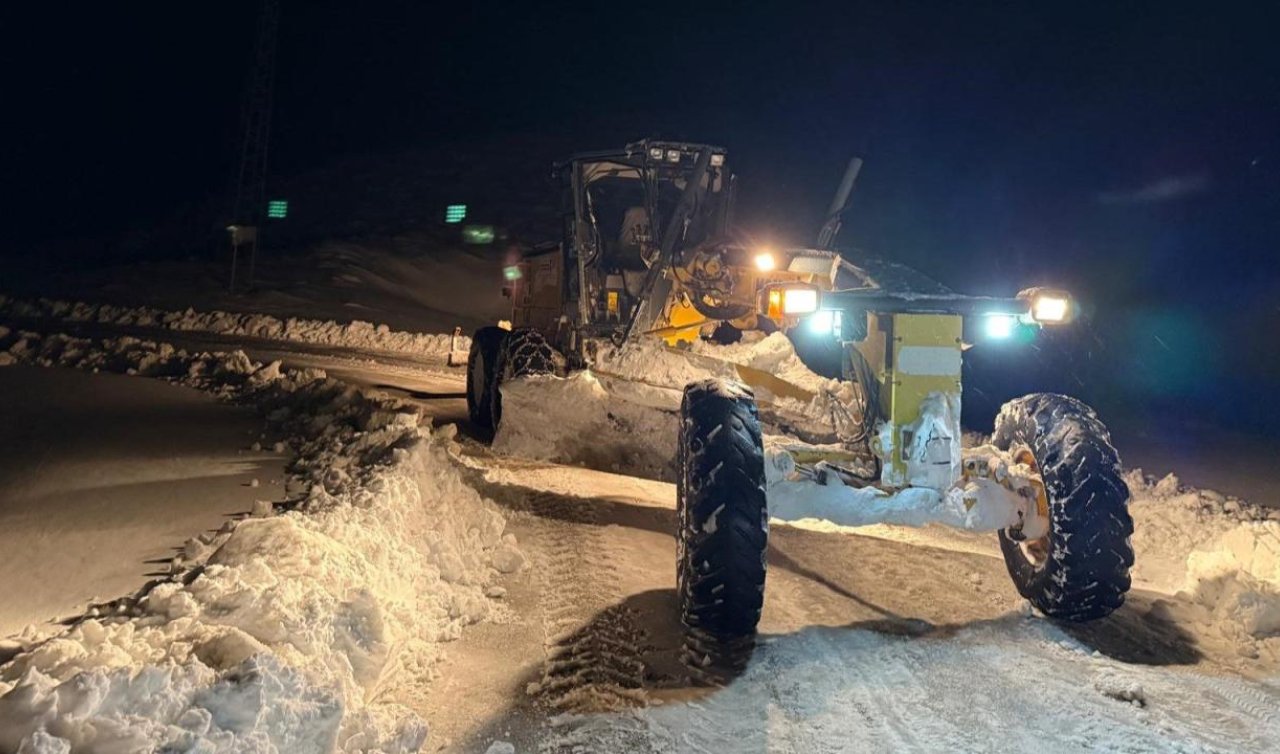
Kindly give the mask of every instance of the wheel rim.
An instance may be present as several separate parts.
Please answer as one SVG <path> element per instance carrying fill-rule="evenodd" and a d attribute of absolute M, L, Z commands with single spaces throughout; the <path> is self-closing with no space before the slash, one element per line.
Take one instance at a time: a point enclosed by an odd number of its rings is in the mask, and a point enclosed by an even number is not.
<path fill-rule="evenodd" d="M 1041 472 L 1035 457 L 1031 450 L 1025 447 L 1018 450 L 1014 455 L 1015 463 L 1027 465 L 1039 478 L 1032 483 L 1036 493 L 1037 513 L 1050 521 L 1050 510 L 1047 492 L 1041 476 Z M 1050 532 L 1046 531 L 1045 536 L 1032 540 L 1025 539 L 1018 542 L 1019 548 L 1029 563 L 1039 571 L 1048 561 L 1050 553 Z"/>

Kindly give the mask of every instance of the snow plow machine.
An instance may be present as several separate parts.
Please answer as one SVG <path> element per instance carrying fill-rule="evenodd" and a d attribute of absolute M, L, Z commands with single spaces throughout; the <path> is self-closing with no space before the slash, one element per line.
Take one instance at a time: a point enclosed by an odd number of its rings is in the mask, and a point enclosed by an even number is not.
<path fill-rule="evenodd" d="M 847 526 L 939 524 L 995 532 L 1016 589 L 1040 612 L 1055 619 L 1085 621 L 1104 617 L 1124 603 L 1133 562 L 1129 493 L 1107 430 L 1090 407 L 1064 394 L 1032 394 L 1004 404 L 987 445 L 961 449 L 960 404 L 965 328 L 1069 327 L 1077 306 L 1064 291 L 1034 287 L 1009 298 L 962 296 L 898 265 L 849 262 L 831 250 L 862 162 L 853 160 L 841 181 L 814 249 L 768 250 L 754 248 L 732 232 L 733 185 L 723 149 L 708 145 L 646 140 L 616 151 L 579 154 L 555 167 L 564 198 L 562 240 L 529 249 L 506 267 L 504 292 L 513 301 L 512 322 L 475 331 L 468 360 L 467 397 L 471 420 L 481 431 L 494 432 L 502 420 L 502 386 L 515 379 L 609 368 L 606 354 L 643 346 L 668 358 L 688 358 L 711 377 L 667 386 L 679 401 L 673 473 L 677 488 L 677 588 L 682 620 L 692 634 L 718 643 L 750 641 L 763 611 L 770 520 L 822 519 Z M 716 351 L 783 335 L 819 381 L 798 381 L 761 365 L 716 358 Z"/>

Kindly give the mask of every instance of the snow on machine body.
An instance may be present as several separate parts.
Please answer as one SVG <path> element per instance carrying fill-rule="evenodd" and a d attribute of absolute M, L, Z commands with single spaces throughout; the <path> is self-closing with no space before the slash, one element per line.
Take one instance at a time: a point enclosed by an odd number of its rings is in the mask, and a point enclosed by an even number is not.
<path fill-rule="evenodd" d="M 644 140 L 619 151 L 581 154 L 556 167 L 564 192 L 562 241 L 531 250 L 504 271 L 514 308 L 510 328 L 487 327 L 475 332 L 468 361 L 468 403 L 473 424 L 493 432 L 502 420 L 502 385 L 516 378 L 589 369 L 609 375 L 611 355 L 628 348 L 661 349 L 663 356 L 685 359 L 714 377 L 660 387 L 682 390 L 674 472 L 678 495 L 678 587 L 683 621 L 698 635 L 729 641 L 754 634 L 763 604 L 769 519 L 821 518 L 843 525 L 934 523 L 996 532 L 1011 576 L 1020 593 L 1049 617 L 1083 621 L 1105 616 L 1123 603 L 1133 559 L 1127 489 L 1107 431 L 1090 408 L 1068 396 L 1035 393 L 1004 405 L 989 445 L 961 449 L 960 408 L 964 321 L 977 319 L 990 328 L 1069 325 L 1075 306 L 1065 292 L 1036 288 L 1007 299 L 959 295 L 901 266 L 852 264 L 830 250 L 861 162 L 851 161 L 818 239 L 821 249 L 753 250 L 732 234 L 733 184 L 723 148 Z M 776 332 L 786 333 L 804 364 L 831 382 L 799 382 L 750 364 L 719 360 L 698 342 L 730 342 Z M 619 377 L 649 384 L 671 380 L 670 373 L 635 374 Z"/>

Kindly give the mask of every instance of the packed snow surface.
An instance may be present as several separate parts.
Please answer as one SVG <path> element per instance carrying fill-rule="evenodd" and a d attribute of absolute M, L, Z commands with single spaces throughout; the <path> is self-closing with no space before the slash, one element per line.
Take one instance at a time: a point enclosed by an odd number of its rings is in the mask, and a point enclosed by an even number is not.
<path fill-rule="evenodd" d="M 560 716 L 555 725 L 556 744 L 566 751 L 723 752 L 727 753 L 841 751 L 945 751 L 1158 752 L 1273 751 L 1280 726 L 1271 711 L 1280 699 L 1274 687 L 1238 679 L 1121 663 L 1101 655 L 1045 620 L 1010 615 L 933 635 L 898 635 L 865 628 L 816 626 L 762 639 L 744 672 L 722 687 L 695 690 L 696 697 L 616 712 Z"/>
<path fill-rule="evenodd" d="M 249 440 L 261 434 L 261 421 L 252 408 L 218 400 L 204 392 L 160 380 L 143 380 L 114 374 L 22 366 L 0 370 L 0 563 L 0 639 L 34 623 L 52 622 L 84 611 L 89 605 L 137 590 L 173 554 L 172 547 L 195 534 L 220 528 L 230 515 L 281 499 L 286 453 Z"/>
<path fill-rule="evenodd" d="M 173 577 L 85 618 L 60 635 L 20 637 L 20 653 L 0 669 L 0 751 L 36 752 L 165 750 L 242 752 L 417 751 L 427 735 L 425 723 L 407 709 L 379 697 L 388 684 L 428 683 L 442 644 L 501 608 L 484 594 L 500 569 L 519 568 L 524 559 L 497 509 L 462 481 L 452 461 L 452 426 L 432 434 L 421 429 L 415 412 L 330 380 L 320 370 L 282 371 L 279 363 L 257 365 L 242 354 L 191 354 L 127 337 L 99 343 L 68 337 L 5 332 L 0 343 L 15 360 L 174 377 L 256 405 L 298 451 L 289 485 L 294 509 L 226 524 L 217 534 L 192 539 L 172 564 Z"/>

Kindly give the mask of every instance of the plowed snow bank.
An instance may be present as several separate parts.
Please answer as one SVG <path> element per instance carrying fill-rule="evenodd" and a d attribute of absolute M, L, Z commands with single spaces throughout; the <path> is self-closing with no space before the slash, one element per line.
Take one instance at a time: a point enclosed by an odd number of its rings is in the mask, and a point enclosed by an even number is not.
<path fill-rule="evenodd" d="M 1141 585 L 1171 594 L 1180 593 L 1208 609 L 1216 623 L 1235 626 L 1252 638 L 1280 635 L 1280 510 L 1265 508 L 1211 491 L 1183 487 L 1173 474 L 1157 481 L 1136 470 L 1125 476 L 1133 495 L 1130 505 L 1135 521 L 1134 543 L 1136 558 L 1134 577 Z"/>
<path fill-rule="evenodd" d="M 142 306 L 132 307 L 48 299 L 20 300 L 0 295 L 0 315 L 36 319 L 50 318 L 72 322 L 93 322 L 126 326 L 151 327 L 182 331 L 195 331 L 361 349 L 423 354 L 448 354 L 451 347 L 452 335 L 395 331 L 386 326 L 357 320 L 344 325 L 332 320 L 325 321 L 291 317 L 283 319 L 264 314 L 244 314 L 221 311 L 198 312 L 190 308 L 183 311 L 170 311 Z M 457 346 L 460 351 L 469 349 L 469 337 L 460 336 Z"/>
<path fill-rule="evenodd" d="M 312 370 L 289 372 L 251 362 L 244 354 L 191 354 L 129 337 L 100 343 L 60 336 L 0 333 L 0 347 L 21 361 L 169 376 L 256 404 L 297 448 L 288 490 L 297 507 L 278 516 L 269 510 L 188 543 L 173 564 L 171 578 L 110 605 L 52 639 L 26 635 L 16 658 L 0 668 L 0 750 L 32 752 L 165 750 L 246 752 L 417 751 L 427 735 L 425 723 L 400 705 L 379 699 L 392 678 L 399 685 L 428 682 L 444 641 L 499 609 L 483 593 L 497 573 L 493 563 L 520 563 L 516 546 L 495 506 L 463 483 L 450 459 L 452 426 L 434 435 L 420 429 L 413 409 L 375 399 Z"/>

